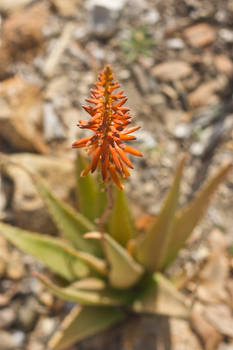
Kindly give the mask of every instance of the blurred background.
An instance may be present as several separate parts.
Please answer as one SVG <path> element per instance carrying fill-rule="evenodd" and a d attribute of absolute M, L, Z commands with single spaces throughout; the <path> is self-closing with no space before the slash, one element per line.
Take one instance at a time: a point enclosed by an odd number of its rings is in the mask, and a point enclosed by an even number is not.
<path fill-rule="evenodd" d="M 135 167 L 126 187 L 138 218 L 138 226 L 143 227 L 158 211 L 161 201 L 169 186 L 177 160 L 184 151 L 189 153 L 183 186 L 183 203 L 189 201 L 208 176 L 214 172 L 220 164 L 233 159 L 233 0 L 227 0 L 62 0 L 0 0 L 0 205 L 0 219 L 27 229 L 42 232 L 55 232 L 55 228 L 49 217 L 29 177 L 15 162 L 29 167 L 45 178 L 58 197 L 74 203 L 74 160 L 77 152 L 71 149 L 71 145 L 77 138 L 86 136 L 76 126 L 79 119 L 88 119 L 88 115 L 81 107 L 99 72 L 107 62 L 112 65 L 115 75 L 129 99 L 127 103 L 136 122 L 141 128 L 137 133 L 136 147 L 143 152 L 144 157 L 134 161 Z M 171 320 L 173 350 L 233 350 L 233 259 L 230 251 L 233 239 L 233 177 L 231 173 L 226 182 L 222 185 L 207 215 L 176 263 L 171 273 L 185 275 L 182 287 L 195 298 L 195 312 L 190 324 L 181 320 Z M 0 236 L 0 350 L 45 350 L 47 341 L 66 311 L 63 303 L 44 290 L 32 275 L 33 271 L 42 269 L 34 260 L 8 245 Z"/>

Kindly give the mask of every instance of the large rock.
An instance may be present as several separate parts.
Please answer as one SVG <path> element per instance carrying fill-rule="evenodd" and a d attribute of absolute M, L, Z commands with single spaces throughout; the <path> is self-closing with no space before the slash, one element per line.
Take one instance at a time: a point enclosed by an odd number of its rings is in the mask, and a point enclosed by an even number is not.
<path fill-rule="evenodd" d="M 0 86 L 0 135 L 14 148 L 18 150 L 44 153 L 48 153 L 48 148 L 41 136 L 40 127 L 42 120 L 42 97 L 40 89 L 37 85 L 30 83 L 19 76 L 14 77 L 2 82 Z"/>
<path fill-rule="evenodd" d="M 24 62 L 34 57 L 43 46 L 43 28 L 47 20 L 48 14 L 48 8 L 44 2 L 40 2 L 28 8 L 14 13 L 6 19 L 3 25 L 1 36 L 0 65 L 0 76 L 4 76 L 10 68 L 10 64 L 19 60 Z"/>
<path fill-rule="evenodd" d="M 69 200 L 74 186 L 73 167 L 74 165 L 72 161 L 66 158 L 56 158 L 24 153 L 19 154 L 14 154 L 5 158 L 2 167 L 2 174 L 12 182 L 12 194 L 8 201 L 10 203 L 11 219 L 17 225 L 26 229 L 42 232 L 55 232 L 54 226 L 41 198 L 40 197 L 29 175 L 23 168 L 29 169 L 32 172 L 41 176 L 46 182 L 55 195 L 61 199 L 65 200 Z"/>
<path fill-rule="evenodd" d="M 157 65 L 153 68 L 152 73 L 155 77 L 163 81 L 172 81 L 176 80 L 183 79 L 192 74 L 192 67 L 187 63 L 183 61 L 169 61 Z"/>
<path fill-rule="evenodd" d="M 14 12 L 18 11 L 22 9 L 27 5 L 31 3 L 34 0 L 1 0 L 0 3 L 0 11 L 2 11 L 5 13 L 10 14 Z"/>
<path fill-rule="evenodd" d="M 216 33 L 213 27 L 206 23 L 199 23 L 185 29 L 184 34 L 185 37 L 189 44 L 194 47 L 200 48 L 208 45 L 212 43 L 213 43 L 216 38 Z"/>

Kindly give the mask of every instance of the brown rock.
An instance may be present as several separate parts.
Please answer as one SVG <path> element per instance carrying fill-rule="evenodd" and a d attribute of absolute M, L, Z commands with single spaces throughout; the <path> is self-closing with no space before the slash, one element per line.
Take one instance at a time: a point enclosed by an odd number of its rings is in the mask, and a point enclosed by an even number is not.
<path fill-rule="evenodd" d="M 233 338 L 233 321 L 232 312 L 230 307 L 224 304 L 216 304 L 218 305 L 209 306 L 209 307 L 205 309 L 205 316 L 212 325 L 222 334 L 229 337 Z"/>
<path fill-rule="evenodd" d="M 15 224 L 26 229 L 41 232 L 54 233 L 55 229 L 52 223 L 44 204 L 35 188 L 31 178 L 28 174 L 22 167 L 28 168 L 32 172 L 42 177 L 46 182 L 55 195 L 61 199 L 65 200 L 69 199 L 69 196 L 74 185 L 73 170 L 73 162 L 66 158 L 59 158 L 49 157 L 26 153 L 19 154 L 16 154 L 6 157 L 5 163 L 2 168 L 3 173 L 10 178 L 13 184 L 13 196 L 11 202 L 11 209 L 13 213 L 13 217 Z M 66 186 L 61 186 L 64 182 Z"/>
<path fill-rule="evenodd" d="M 197 48 L 206 46 L 210 44 L 215 40 L 216 36 L 216 34 L 214 28 L 208 24 L 204 23 L 200 23 L 193 26 L 189 27 L 184 31 L 184 35 L 186 39 L 190 45 Z"/>
<path fill-rule="evenodd" d="M 225 285 L 230 271 L 229 261 L 223 252 L 213 252 L 210 256 L 206 264 L 200 273 L 201 284 L 200 285 L 197 293 L 199 298 L 205 302 L 212 303 L 223 301 L 227 302 L 229 298 Z"/>
<path fill-rule="evenodd" d="M 14 280 L 18 280 L 25 276 L 26 271 L 22 260 L 22 256 L 17 250 L 13 250 L 11 254 L 11 257 L 8 262 L 7 267 L 7 273 L 6 273 L 8 278 Z"/>
<path fill-rule="evenodd" d="M 231 279 L 232 280 L 228 280 L 226 284 L 226 287 L 229 294 L 230 298 L 231 305 L 233 305 L 233 280 Z"/>
<path fill-rule="evenodd" d="M 198 338 L 191 330 L 188 322 L 184 320 L 180 319 L 175 319 L 175 318 L 170 320 L 170 324 L 172 337 L 172 344 L 171 348 L 174 350 L 187 350 L 185 349 L 192 350 L 202 350 L 202 347 L 198 339 Z"/>
<path fill-rule="evenodd" d="M 214 56 L 214 62 L 216 67 L 218 71 L 225 74 L 230 75 L 233 73 L 233 63 L 231 59 L 226 56 L 222 54 L 220 55 L 218 55 Z"/>
<path fill-rule="evenodd" d="M 200 304 L 196 304 L 192 312 L 191 317 L 191 323 L 192 327 L 201 339 L 203 343 L 205 346 L 205 350 L 212 350 L 217 348 L 223 337 L 221 335 L 206 319 L 203 314 L 204 307 Z"/>
<path fill-rule="evenodd" d="M 12 307 L 7 307 L 3 309 L 1 309 L 0 314 L 0 329 L 6 328 L 11 326 L 14 322 L 16 318 L 16 314 Z"/>
<path fill-rule="evenodd" d="M 192 67 L 187 63 L 183 61 L 167 61 L 169 62 L 162 63 L 155 66 L 152 70 L 152 74 L 157 78 L 163 81 L 170 81 L 182 79 L 188 76 L 192 73 Z"/>
<path fill-rule="evenodd" d="M 16 0 L 18 1 L 12 0 L 1 0 L 0 5 L 0 11 L 2 11 L 5 13 L 10 14 L 12 13 L 20 10 L 33 1 L 34 0 Z"/>
<path fill-rule="evenodd" d="M 21 150 L 35 152 L 48 153 L 48 147 L 44 142 L 40 134 L 40 126 L 42 118 L 42 96 L 39 87 L 34 84 L 30 83 L 18 76 L 16 76 L 1 83 L 0 88 L 0 134 L 5 140 L 18 150 Z"/>
<path fill-rule="evenodd" d="M 36 319 L 37 319 L 37 314 L 39 307 L 38 308 L 39 305 L 37 301 L 34 297 L 30 296 L 22 306 L 21 304 L 21 306 L 18 313 L 18 321 L 22 326 L 24 330 L 30 330 L 34 327 Z"/>
<path fill-rule="evenodd" d="M 42 29 L 47 19 L 48 15 L 48 9 L 44 2 L 40 2 L 32 6 L 27 9 L 24 9 L 13 14 L 4 22 L 2 33 L 2 39 L 0 57 L 0 70 L 1 76 L 11 62 L 18 60 L 26 61 L 35 55 L 42 46 L 43 44 L 43 36 Z"/>
<path fill-rule="evenodd" d="M 15 350 L 17 347 L 16 341 L 14 339 L 13 335 L 10 333 L 3 330 L 0 330 L 0 349 L 3 350 Z"/>
<path fill-rule="evenodd" d="M 11 254 L 11 256 L 8 262 L 7 269 L 7 276 L 9 279 L 18 280 L 22 278 L 25 274 L 26 273 L 22 258 L 22 255 L 17 250 L 13 250 Z"/>
<path fill-rule="evenodd" d="M 78 0 L 71 0 L 67 1 L 61 0 L 52 0 L 52 3 L 55 7 L 59 14 L 66 17 L 67 16 L 74 16 L 75 13 L 77 9 L 77 5 L 82 1 Z"/>
<path fill-rule="evenodd" d="M 218 102 L 218 98 L 215 93 L 218 89 L 218 84 L 217 80 L 213 80 L 206 83 L 201 84 L 198 88 L 188 95 L 188 101 L 191 107 L 197 107 L 209 105 Z"/>

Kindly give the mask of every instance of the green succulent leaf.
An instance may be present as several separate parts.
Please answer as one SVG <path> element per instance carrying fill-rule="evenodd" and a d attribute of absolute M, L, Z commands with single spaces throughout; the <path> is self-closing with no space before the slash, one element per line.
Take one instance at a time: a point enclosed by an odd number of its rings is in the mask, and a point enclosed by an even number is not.
<path fill-rule="evenodd" d="M 96 180 L 92 173 L 84 177 L 80 177 L 81 173 L 87 165 L 87 162 L 85 158 L 82 154 L 82 152 L 79 152 L 77 157 L 76 168 L 76 181 L 78 205 L 80 212 L 92 222 L 101 215 L 106 205 L 107 200 L 106 199 L 106 194 L 103 186 L 98 182 Z"/>
<path fill-rule="evenodd" d="M 144 282 L 142 291 L 139 295 L 134 302 L 132 307 L 135 312 L 142 313 L 151 313 L 184 318 L 188 317 L 190 312 L 190 308 L 185 300 L 184 296 L 174 287 L 172 283 L 161 274 L 156 272 L 151 278 Z"/>
<path fill-rule="evenodd" d="M 125 192 L 117 188 L 115 190 L 115 199 L 113 208 L 109 219 L 108 230 L 111 236 L 119 243 L 123 246 L 126 246 L 127 242 L 134 237 L 136 232 L 133 223 L 132 216 L 129 205 L 128 206 L 126 195 L 125 197 Z"/>
<path fill-rule="evenodd" d="M 84 290 L 102 290 L 106 289 L 107 286 L 105 281 L 99 278 L 94 277 L 90 277 L 88 278 L 84 278 L 73 283 L 71 284 L 72 288 L 74 288 Z"/>
<path fill-rule="evenodd" d="M 140 237 L 136 246 L 136 256 L 138 261 L 143 265 L 151 272 L 153 272 L 160 269 L 164 260 L 164 258 L 167 254 L 168 247 L 172 230 L 174 218 L 178 203 L 179 197 L 180 186 L 184 164 L 186 157 L 185 155 L 180 161 L 176 171 L 172 186 L 169 191 L 163 206 L 160 212 L 142 239 Z"/>
<path fill-rule="evenodd" d="M 76 255 L 84 262 L 90 267 L 97 273 L 103 276 L 107 276 L 108 272 L 107 265 L 105 261 L 103 259 L 96 257 L 93 255 L 92 254 L 80 251 L 76 251 Z"/>
<path fill-rule="evenodd" d="M 45 286 L 54 294 L 64 300 L 79 303 L 83 305 L 90 305 L 96 306 L 100 305 L 107 306 L 119 306 L 127 304 L 131 299 L 130 294 L 126 293 L 125 294 L 121 293 L 116 293 L 115 291 L 111 290 L 89 291 L 80 289 L 80 290 L 73 286 L 72 285 L 67 287 L 61 287 L 57 285 L 52 282 L 46 277 L 37 273 L 36 275 Z"/>
<path fill-rule="evenodd" d="M 122 310 L 118 308 L 108 307 L 96 307 L 80 306 L 76 306 L 66 318 L 63 322 L 59 331 L 54 335 L 49 344 L 49 347 L 53 350 L 62 350 L 77 342 L 106 329 L 117 323 L 121 321 L 125 318 L 125 314 Z"/>
<path fill-rule="evenodd" d="M 77 192 L 78 206 L 81 213 L 91 221 L 93 222 L 97 215 L 97 185 L 94 176 L 89 174 L 87 176 L 83 177 L 80 176 L 85 167 L 86 167 L 87 163 L 80 151 L 77 156 L 76 167 L 76 180 Z"/>
<path fill-rule="evenodd" d="M 26 253 L 31 255 L 37 258 L 41 262 L 48 267 L 53 271 L 61 276 L 66 279 L 70 281 L 80 278 L 86 277 L 90 271 L 88 267 L 79 256 L 75 250 L 69 247 L 63 242 L 59 239 L 50 237 L 50 236 L 38 234 L 33 232 L 23 230 L 4 223 L 0 222 L 0 231 L 3 236 L 16 246 L 22 250 Z"/>
<path fill-rule="evenodd" d="M 110 236 L 107 233 L 103 234 L 98 232 L 94 233 L 93 232 L 85 235 L 85 237 L 90 238 L 101 240 L 106 257 L 110 267 L 109 275 L 108 275 L 111 286 L 118 289 L 127 289 L 133 286 L 138 282 L 142 275 L 144 271 L 143 267 L 136 262 L 129 253 Z"/>
<path fill-rule="evenodd" d="M 47 187 L 40 179 L 36 177 L 35 179 L 35 183 L 37 187 L 40 194 L 44 200 L 58 228 L 61 232 L 65 238 L 72 242 L 76 248 L 91 253 L 95 253 L 96 251 L 95 246 L 83 238 L 83 234 L 90 231 L 95 230 L 95 226 L 86 218 L 81 214 L 72 209 L 72 208 L 55 197 L 52 193 Z"/>
<path fill-rule="evenodd" d="M 216 175 L 211 178 L 203 188 L 199 190 L 199 191 L 192 201 L 185 207 L 179 211 L 176 215 L 171 234 L 168 248 L 167 255 L 163 262 L 163 268 L 167 267 L 175 258 L 180 250 L 183 246 L 186 241 L 190 236 L 193 230 L 198 223 L 205 214 L 211 199 L 218 187 L 223 181 L 229 172 L 232 168 L 232 164 L 227 164 L 218 171 Z"/>

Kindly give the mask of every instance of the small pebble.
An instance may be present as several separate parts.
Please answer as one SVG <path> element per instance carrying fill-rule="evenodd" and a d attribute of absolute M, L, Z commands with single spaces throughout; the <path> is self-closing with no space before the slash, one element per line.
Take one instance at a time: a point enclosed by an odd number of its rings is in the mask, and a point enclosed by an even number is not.
<path fill-rule="evenodd" d="M 185 45 L 182 39 L 178 38 L 173 38 L 166 41 L 166 43 L 167 47 L 171 49 L 178 50 L 179 50 L 183 49 Z"/>
<path fill-rule="evenodd" d="M 199 142 L 196 142 L 192 144 L 190 150 L 192 155 L 193 155 L 198 157 L 202 155 L 205 148 L 204 145 Z"/>
<path fill-rule="evenodd" d="M 14 338 L 13 339 L 13 335 L 6 331 L 2 330 L 0 330 L 0 350 L 15 350 L 17 346 L 17 344 Z"/>
<path fill-rule="evenodd" d="M 12 338 L 13 338 L 17 346 L 22 346 L 25 340 L 26 336 L 24 332 L 20 331 L 14 331 L 12 334 Z"/>
<path fill-rule="evenodd" d="M 174 133 L 175 137 L 177 137 L 179 139 L 185 139 L 190 137 L 191 133 L 191 129 L 189 125 L 188 124 L 180 123 L 182 124 L 178 124 L 175 128 Z"/>
<path fill-rule="evenodd" d="M 9 307 L 10 308 L 7 308 L 1 309 L 0 314 L 0 329 L 6 328 L 10 326 L 15 321 L 16 315 L 13 309 Z"/>

